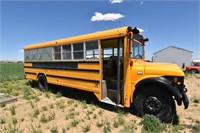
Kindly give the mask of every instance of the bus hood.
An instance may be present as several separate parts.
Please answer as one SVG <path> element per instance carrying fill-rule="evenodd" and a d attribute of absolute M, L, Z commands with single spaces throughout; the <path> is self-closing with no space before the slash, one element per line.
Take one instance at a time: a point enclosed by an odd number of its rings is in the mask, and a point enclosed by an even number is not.
<path fill-rule="evenodd" d="M 146 63 L 145 68 L 145 74 L 150 75 L 158 75 L 173 76 L 184 76 L 184 74 L 180 67 L 179 66 L 175 64 L 165 63 Z"/>

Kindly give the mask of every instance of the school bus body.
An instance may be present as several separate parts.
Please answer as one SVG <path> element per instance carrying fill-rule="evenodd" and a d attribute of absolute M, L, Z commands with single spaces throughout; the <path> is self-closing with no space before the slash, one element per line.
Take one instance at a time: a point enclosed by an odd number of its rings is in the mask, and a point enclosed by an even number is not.
<path fill-rule="evenodd" d="M 166 121 L 172 118 L 175 112 L 175 107 L 172 96 L 177 101 L 178 105 L 184 104 L 185 108 L 187 108 L 189 104 L 184 83 L 184 73 L 176 64 L 159 63 L 145 62 L 144 57 L 140 58 L 141 55 L 137 55 L 138 57 L 134 57 L 134 54 L 138 52 L 143 43 L 144 39 L 140 42 L 136 40 L 138 35 L 141 39 L 141 35 L 137 33 L 137 28 L 136 30 L 126 26 L 119 28 L 89 34 L 67 38 L 31 45 L 24 47 L 25 55 L 24 68 L 25 78 L 31 80 L 40 81 L 41 76 L 41 84 L 38 86 L 44 86 L 46 81 L 47 83 L 69 87 L 83 90 L 93 92 L 100 101 L 111 103 L 125 107 L 130 107 L 134 106 L 141 116 L 145 114 L 145 113 L 157 115 L 161 120 Z M 97 49 L 93 51 L 93 57 L 88 59 L 87 52 L 87 48 L 90 49 L 89 47 L 91 40 L 93 45 L 95 44 Z M 173 107 L 166 109 L 171 109 L 169 116 L 167 115 L 167 111 L 161 118 L 159 111 L 163 113 L 164 108 L 165 104 Z M 82 51 L 76 51 L 75 47 L 81 43 Z M 60 52 L 56 53 L 56 47 L 61 47 Z M 82 59 L 75 59 L 78 52 Z M 70 50 L 66 51 L 65 46 L 69 47 L 66 45 L 70 45 Z M 112 56 L 106 56 L 111 50 Z M 64 59 L 68 53 L 70 59 Z M 165 94 L 170 96 L 162 100 Z M 147 104 L 154 105 L 157 107 L 151 107 Z M 111 69 L 107 66 L 112 63 Z M 159 97 L 160 91 L 164 93 Z M 115 102 L 106 98 L 114 99 Z M 138 44 L 133 44 L 133 42 L 137 42 Z M 45 56 L 41 54 L 45 52 Z M 97 51 L 97 56 L 94 55 Z M 57 54 L 59 54 L 58 59 L 57 58 Z M 135 35 L 136 39 L 133 39 Z M 116 69 L 116 71 L 112 70 Z"/>

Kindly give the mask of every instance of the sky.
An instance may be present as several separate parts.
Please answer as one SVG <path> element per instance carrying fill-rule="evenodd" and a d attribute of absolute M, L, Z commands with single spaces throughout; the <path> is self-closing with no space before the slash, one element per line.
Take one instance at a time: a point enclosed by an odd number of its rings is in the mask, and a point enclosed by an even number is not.
<path fill-rule="evenodd" d="M 193 51 L 193 59 L 200 59 L 200 1 L 198 0 L 143 0 L 70 0 L 41 0 L 43 1 L 35 0 L 0 0 L 0 60 L 24 60 L 23 48 L 24 46 L 53 40 L 90 33 L 125 26 L 137 27 L 143 30 L 142 35 L 150 39 L 145 48 L 146 52 L 146 58 L 151 60 L 153 53 L 154 53 L 169 46 L 174 46 Z"/>

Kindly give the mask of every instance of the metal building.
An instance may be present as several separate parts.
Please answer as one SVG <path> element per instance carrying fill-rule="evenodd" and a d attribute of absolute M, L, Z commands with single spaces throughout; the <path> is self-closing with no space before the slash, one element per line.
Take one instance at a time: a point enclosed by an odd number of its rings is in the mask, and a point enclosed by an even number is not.
<path fill-rule="evenodd" d="M 181 67 L 191 65 L 192 59 L 192 55 L 193 51 L 191 51 L 181 48 L 173 46 L 170 46 L 154 53 L 153 54 L 153 61 L 156 62 L 161 62 L 174 63 Z"/>

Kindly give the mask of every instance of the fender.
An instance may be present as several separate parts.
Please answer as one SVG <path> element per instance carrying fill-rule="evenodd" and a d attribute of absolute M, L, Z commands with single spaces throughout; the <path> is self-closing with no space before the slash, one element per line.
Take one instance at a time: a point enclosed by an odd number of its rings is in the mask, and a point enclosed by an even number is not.
<path fill-rule="evenodd" d="M 150 84 L 156 84 L 162 86 L 167 89 L 167 91 L 171 93 L 175 98 L 179 106 L 180 105 L 182 104 L 182 97 L 183 99 L 181 92 L 178 90 L 179 89 L 171 85 L 171 82 L 167 79 L 163 77 L 150 77 L 152 78 L 148 78 L 141 80 L 138 84 L 137 82 L 136 88 L 138 88 L 145 85 Z"/>

